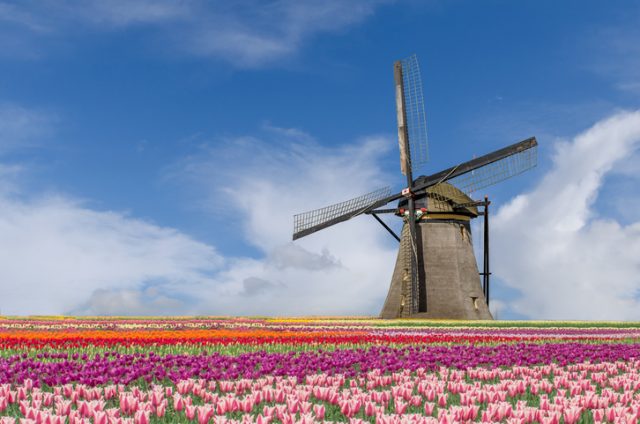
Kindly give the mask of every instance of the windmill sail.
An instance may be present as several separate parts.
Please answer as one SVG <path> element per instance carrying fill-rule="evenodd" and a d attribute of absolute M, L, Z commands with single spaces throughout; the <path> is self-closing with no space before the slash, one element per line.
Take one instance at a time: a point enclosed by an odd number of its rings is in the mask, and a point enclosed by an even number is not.
<path fill-rule="evenodd" d="M 537 147 L 535 146 L 528 149 L 520 151 L 504 158 L 479 167 L 467 173 L 448 180 L 449 183 L 455 186 L 465 193 L 470 194 L 481 189 L 485 188 L 520 174 L 536 166 L 537 162 Z"/>
<path fill-rule="evenodd" d="M 294 229 L 293 240 L 306 236 L 320 230 L 352 218 L 363 213 L 372 208 L 382 204 L 386 204 L 389 201 L 383 201 L 389 197 L 391 191 L 389 187 L 385 187 L 347 201 L 328 206 L 323 208 L 294 215 Z"/>
<path fill-rule="evenodd" d="M 427 131 L 422 82 L 419 65 L 416 54 L 405 59 L 400 61 L 402 69 L 402 97 L 404 109 L 403 119 L 409 143 L 409 162 L 412 171 L 416 171 L 428 161 L 428 144 Z M 404 148 L 401 141 L 401 166 L 404 168 L 403 153 L 406 157 L 407 151 L 403 152 Z M 398 103 L 398 88 L 396 84 L 396 98 Z M 398 119 L 399 125 L 401 121 L 399 114 Z M 406 175 L 406 170 L 403 169 L 403 174 Z"/>
<path fill-rule="evenodd" d="M 406 121 L 406 109 L 404 99 L 404 95 L 402 67 L 402 61 L 397 61 L 394 66 L 394 73 L 396 101 L 396 108 L 398 127 L 398 138 L 400 158 L 401 173 L 411 180 L 411 162 L 409 154 L 408 131 Z"/>
<path fill-rule="evenodd" d="M 394 78 L 396 86 L 396 105 L 398 124 L 398 136 L 400 151 L 401 171 L 407 178 L 407 188 L 411 194 L 414 186 L 413 171 L 425 163 L 428 157 L 427 150 L 426 118 L 424 111 L 424 104 L 419 66 L 415 54 L 407 59 L 394 63 Z M 412 314 L 421 311 L 420 300 L 421 295 L 426 295 L 426 292 L 421 293 L 417 263 L 421 250 L 417 237 L 417 229 L 415 219 L 415 205 L 413 197 L 408 197 L 409 226 L 411 253 L 410 276 L 411 280 L 410 303 L 410 310 Z M 426 301 L 422 303 L 426 306 Z"/>
<path fill-rule="evenodd" d="M 523 141 L 493 152 L 426 177 L 421 177 L 416 180 L 415 190 L 422 190 L 435 185 L 446 182 L 454 185 L 462 191 L 468 194 L 512 177 L 534 167 L 537 163 L 537 140 L 533 137 Z"/>

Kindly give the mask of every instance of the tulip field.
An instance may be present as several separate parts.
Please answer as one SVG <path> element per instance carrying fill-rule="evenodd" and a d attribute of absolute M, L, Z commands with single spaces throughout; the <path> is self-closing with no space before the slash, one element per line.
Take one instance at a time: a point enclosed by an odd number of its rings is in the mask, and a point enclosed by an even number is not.
<path fill-rule="evenodd" d="M 351 318 L 301 319 L 267 318 L 86 318 L 57 317 L 18 318 L 0 317 L 0 423 L 94 423 L 99 424 L 202 423 L 373 423 L 384 424 L 407 423 L 640 423 L 640 325 L 632 323 L 531 322 L 464 322 L 401 320 L 391 321 Z"/>

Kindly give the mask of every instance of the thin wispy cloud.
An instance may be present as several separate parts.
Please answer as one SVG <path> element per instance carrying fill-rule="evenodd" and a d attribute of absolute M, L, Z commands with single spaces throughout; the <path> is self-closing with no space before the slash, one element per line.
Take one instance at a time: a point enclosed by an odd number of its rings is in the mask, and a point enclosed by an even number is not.
<path fill-rule="evenodd" d="M 46 136 L 50 134 L 54 125 L 56 118 L 53 114 L 12 103 L 0 102 L 0 154 L 12 149 L 28 147 L 36 144 Z"/>
<path fill-rule="evenodd" d="M 71 40 L 84 31 L 100 31 L 107 33 L 135 28 L 148 29 L 146 35 L 155 45 L 162 45 L 161 50 L 221 59 L 239 67 L 256 67 L 274 63 L 278 60 L 295 55 L 305 43 L 317 36 L 324 34 L 339 33 L 371 16 L 383 1 L 351 1 L 345 2 L 337 0 L 302 2 L 288 0 L 264 2 L 250 0 L 238 2 L 204 2 L 196 0 L 186 0 L 181 2 L 140 0 L 130 1 L 117 0 L 91 1 L 64 0 L 59 1 L 12 3 L 0 2 L 0 20 L 10 24 L 11 28 L 5 30 L 5 35 L 19 38 L 24 35 L 33 40 L 32 47 L 37 50 L 37 42 L 50 38 Z M 0 46 L 7 50 L 11 49 L 11 42 Z"/>
<path fill-rule="evenodd" d="M 640 8 L 636 5 L 619 18 L 616 26 L 608 26 L 595 29 L 589 37 L 589 51 L 587 67 L 611 82 L 616 89 L 632 94 L 640 94 L 640 29 L 638 25 L 640 18 Z"/>
<path fill-rule="evenodd" d="M 53 34 L 70 30 L 70 25 L 79 25 L 87 27 L 102 27 L 102 29 L 112 29 L 129 25 L 158 23 L 178 20 L 182 17 L 188 17 L 191 13 L 189 2 L 158 1 L 141 0 L 131 1 L 113 0 L 95 1 L 91 0 L 87 1 L 66 0 L 56 1 L 27 1 L 17 3 L 4 1 L 0 3 L 0 20 L 10 24 L 22 26 L 26 29 L 45 34 Z"/>

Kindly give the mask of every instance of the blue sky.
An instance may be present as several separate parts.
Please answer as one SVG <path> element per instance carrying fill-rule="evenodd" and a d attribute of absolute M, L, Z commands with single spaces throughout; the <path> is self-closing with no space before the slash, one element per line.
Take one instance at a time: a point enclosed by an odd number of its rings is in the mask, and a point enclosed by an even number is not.
<path fill-rule="evenodd" d="M 601 225 L 614 225 L 619 237 L 609 243 L 633 253 L 638 247 L 638 174 L 634 111 L 640 107 L 640 9 L 636 2 L 378 1 L 271 2 L 133 1 L 0 1 L 0 204 L 0 265 L 0 313 L 176 314 L 187 313 L 269 314 L 376 314 L 383 302 L 394 261 L 394 241 L 365 217 L 295 244 L 289 243 L 293 213 L 344 200 L 389 183 L 400 189 L 392 78 L 392 61 L 417 53 L 422 69 L 430 144 L 428 174 L 535 134 L 540 142 L 539 168 L 488 191 L 496 209 L 513 205 L 518 194 L 577 213 L 572 232 L 548 234 L 548 240 L 570 240 L 559 264 L 544 258 L 531 270 L 524 259 L 548 247 L 521 237 L 559 227 L 521 212 L 520 224 L 529 231 L 518 238 L 505 208 L 496 229 L 496 307 L 501 318 L 583 318 L 640 319 L 636 309 L 639 264 L 632 255 L 616 268 L 629 271 L 609 282 L 614 272 L 577 277 L 592 244 L 602 242 Z M 614 283 L 613 294 L 602 314 L 590 314 L 593 299 L 561 303 L 529 292 L 531 286 L 560 283 L 584 290 Z M 568 160 L 589 147 L 594 151 L 585 158 L 610 160 L 584 169 Z M 579 190 L 555 198 L 565 181 L 574 181 Z M 627 257 L 611 248 L 592 263 L 612 263 L 605 254 Z M 345 288 L 354 301 L 339 303 L 334 295 Z"/>

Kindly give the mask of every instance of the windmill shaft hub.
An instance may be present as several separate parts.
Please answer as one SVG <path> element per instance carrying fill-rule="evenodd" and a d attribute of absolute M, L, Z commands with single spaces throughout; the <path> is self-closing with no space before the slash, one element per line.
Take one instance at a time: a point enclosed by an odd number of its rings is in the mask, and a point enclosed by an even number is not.
<path fill-rule="evenodd" d="M 415 215 L 416 219 L 443 219 L 443 215 L 448 219 L 455 219 L 466 221 L 477 217 L 479 214 L 477 207 L 479 203 L 475 201 L 453 185 L 446 183 L 441 183 L 415 193 L 414 201 Z M 396 215 L 403 217 L 409 217 L 408 208 L 408 199 L 399 199 Z"/>
<path fill-rule="evenodd" d="M 415 197 L 415 195 L 412 191 L 410 187 L 408 188 L 403 189 L 401 193 L 403 197 L 407 198 L 411 198 Z"/>

